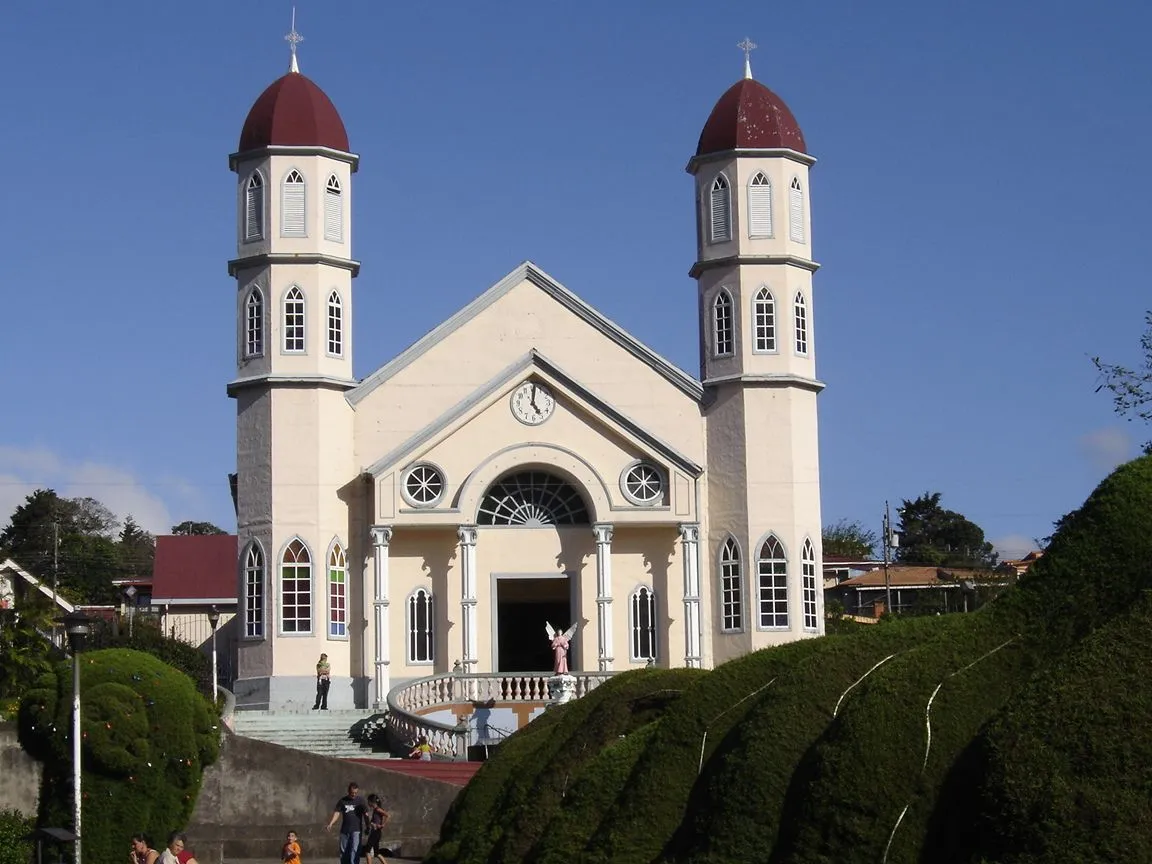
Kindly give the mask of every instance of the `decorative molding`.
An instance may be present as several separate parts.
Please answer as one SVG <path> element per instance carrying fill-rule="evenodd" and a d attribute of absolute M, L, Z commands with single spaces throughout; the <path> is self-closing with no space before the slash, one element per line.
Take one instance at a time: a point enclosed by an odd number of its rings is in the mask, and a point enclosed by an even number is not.
<path fill-rule="evenodd" d="M 238 167 L 243 163 L 261 160 L 273 156 L 322 156 L 350 164 L 351 173 L 356 173 L 360 158 L 358 154 L 322 146 L 271 145 L 265 147 L 247 151 L 236 152 L 229 155 L 229 170 L 238 171 Z"/>
<path fill-rule="evenodd" d="M 365 379 L 355 393 L 349 395 L 350 401 L 357 402 L 478 315 L 524 281 L 531 282 L 605 336 L 655 371 L 686 394 L 697 400 L 702 396 L 702 387 L 696 379 L 667 360 L 582 300 L 531 262 L 526 261 L 450 318 L 431 331 L 406 350 Z"/>
<path fill-rule="evenodd" d="M 462 546 L 475 546 L 477 542 L 477 536 L 478 534 L 476 525 L 460 525 L 457 530 L 459 541 Z"/>
<path fill-rule="evenodd" d="M 259 386 L 304 387 L 349 391 L 357 385 L 353 379 L 345 379 L 322 375 L 306 375 L 265 374 L 235 379 L 228 384 L 226 390 L 228 396 L 234 397 L 242 390 Z"/>
<path fill-rule="evenodd" d="M 710 387 L 722 384 L 737 382 L 762 387 L 776 388 L 795 387 L 818 393 L 825 389 L 825 383 L 819 380 L 790 374 L 756 373 L 740 374 L 742 373 L 711 377 L 705 380 L 705 386 Z"/>
<path fill-rule="evenodd" d="M 690 159 L 685 168 L 687 173 L 695 175 L 703 165 L 715 162 L 728 161 L 734 158 L 746 157 L 755 158 L 781 158 L 796 162 L 810 167 L 817 162 L 816 158 L 808 154 L 788 148 L 738 148 L 729 150 L 700 155 L 695 155 Z"/>
<path fill-rule="evenodd" d="M 392 526 L 384 525 L 373 525 L 370 530 L 374 547 L 388 547 L 392 538 L 393 530 Z"/>
<path fill-rule="evenodd" d="M 700 259 L 691 268 L 689 272 L 690 277 L 695 279 L 708 270 L 723 267 L 729 267 L 759 265 L 776 265 L 793 266 L 814 273 L 819 269 L 820 264 L 809 259 L 794 255 L 749 255 L 733 255 L 712 259 Z"/>
<path fill-rule="evenodd" d="M 700 526 L 699 523 L 680 523 L 679 528 L 682 541 L 686 543 L 699 543 Z"/>
<path fill-rule="evenodd" d="M 598 545 L 606 545 L 611 544 L 614 532 L 614 525 L 611 523 L 594 523 L 592 527 Z"/>
<path fill-rule="evenodd" d="M 261 268 L 274 265 L 325 265 L 350 271 L 353 278 L 359 274 L 361 263 L 355 260 L 322 253 L 309 252 L 305 253 L 265 253 L 228 260 L 228 276 L 236 277 L 241 271 Z"/>

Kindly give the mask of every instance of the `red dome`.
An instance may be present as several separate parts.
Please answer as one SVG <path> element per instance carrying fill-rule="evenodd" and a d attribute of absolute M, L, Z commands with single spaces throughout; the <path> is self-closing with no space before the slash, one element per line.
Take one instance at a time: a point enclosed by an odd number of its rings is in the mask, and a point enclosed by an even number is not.
<path fill-rule="evenodd" d="M 713 109 L 702 131 L 697 148 L 697 156 L 736 149 L 765 149 L 784 148 L 806 153 L 803 135 L 793 115 L 782 99 L 766 87 L 753 79 L 745 78 L 736 83 L 723 94 Z"/>
<path fill-rule="evenodd" d="M 347 152 L 349 144 L 345 127 L 334 105 L 324 92 L 308 78 L 296 72 L 290 72 L 272 83 L 258 98 L 249 112 L 240 137 L 239 152 L 245 152 L 273 145 L 326 147 Z"/>

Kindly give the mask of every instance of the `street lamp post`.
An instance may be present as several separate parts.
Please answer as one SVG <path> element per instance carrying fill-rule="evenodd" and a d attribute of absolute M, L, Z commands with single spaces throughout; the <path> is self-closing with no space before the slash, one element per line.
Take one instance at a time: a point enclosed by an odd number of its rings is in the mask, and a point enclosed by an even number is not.
<path fill-rule="evenodd" d="M 212 692 L 214 704 L 218 701 L 217 666 L 217 648 L 216 633 L 220 618 L 220 613 L 216 606 L 212 606 L 208 614 L 208 618 L 211 628 L 212 633 L 211 637 L 212 645 L 211 651 L 212 677 Z"/>
<path fill-rule="evenodd" d="M 81 613 L 74 612 L 64 617 L 63 622 L 72 653 L 73 669 L 72 741 L 73 747 L 73 805 L 75 844 L 75 864 L 81 864 L 81 831 L 82 809 L 81 772 L 81 742 L 80 664 L 79 655 L 85 637 L 90 633 L 90 619 Z"/>
<path fill-rule="evenodd" d="M 128 600 L 129 639 L 133 637 L 133 628 L 135 601 L 137 591 L 136 587 L 129 585 L 125 592 Z"/>

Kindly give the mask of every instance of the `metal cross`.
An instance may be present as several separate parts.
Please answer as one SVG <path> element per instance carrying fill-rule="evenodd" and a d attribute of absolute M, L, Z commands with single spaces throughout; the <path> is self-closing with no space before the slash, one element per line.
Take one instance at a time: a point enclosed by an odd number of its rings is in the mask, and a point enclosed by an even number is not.
<path fill-rule="evenodd" d="M 746 37 L 744 40 L 737 44 L 737 47 L 744 52 L 746 62 L 750 62 L 751 51 L 756 49 L 759 46 Z"/>
<path fill-rule="evenodd" d="M 283 38 L 290 44 L 290 50 L 292 57 L 292 64 L 294 68 L 296 64 L 296 56 L 297 46 L 300 42 L 304 41 L 304 37 L 297 32 L 295 26 L 295 6 L 292 10 L 291 28 L 290 32 Z"/>

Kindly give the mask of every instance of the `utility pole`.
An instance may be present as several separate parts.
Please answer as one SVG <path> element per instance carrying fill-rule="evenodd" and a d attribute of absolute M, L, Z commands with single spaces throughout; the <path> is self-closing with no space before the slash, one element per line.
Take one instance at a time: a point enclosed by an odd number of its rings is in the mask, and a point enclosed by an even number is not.
<path fill-rule="evenodd" d="M 891 599 L 891 589 L 889 568 L 890 558 L 890 541 L 892 537 L 890 523 L 890 514 L 889 503 L 886 499 L 882 530 L 883 561 L 885 588 L 885 608 L 888 614 L 893 614 Z"/>
<path fill-rule="evenodd" d="M 53 615 L 58 607 L 58 555 L 59 549 L 58 522 L 54 520 L 52 524 L 53 530 Z"/>

